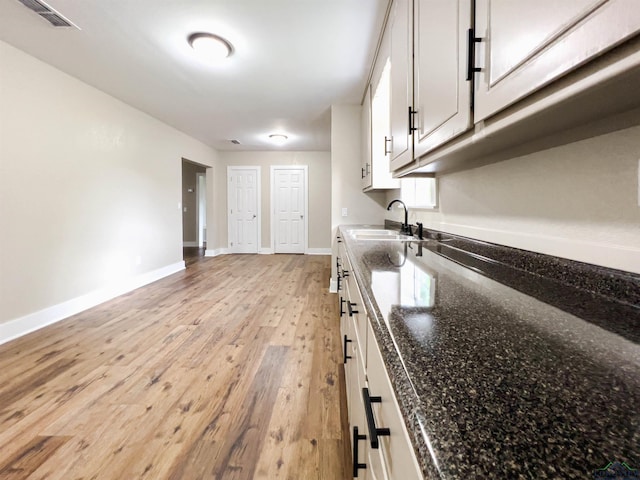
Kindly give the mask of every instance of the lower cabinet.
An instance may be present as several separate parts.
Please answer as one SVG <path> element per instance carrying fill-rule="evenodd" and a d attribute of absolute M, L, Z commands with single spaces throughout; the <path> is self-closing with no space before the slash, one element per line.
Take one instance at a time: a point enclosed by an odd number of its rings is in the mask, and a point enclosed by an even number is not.
<path fill-rule="evenodd" d="M 407 480 L 422 479 L 421 470 L 417 462 L 409 436 L 369 320 L 364 309 L 360 293 L 351 273 L 351 266 L 346 256 L 342 255 L 340 259 L 342 284 L 339 294 L 341 305 L 341 333 L 342 337 L 348 411 L 353 462 L 353 477 L 360 479 L 391 480 L 398 479 Z"/>
<path fill-rule="evenodd" d="M 379 469 L 384 470 L 385 476 L 376 478 L 401 479 L 419 479 L 423 478 L 399 407 L 396 398 L 371 326 L 368 324 L 367 342 L 368 342 L 366 374 L 368 389 L 363 395 L 364 408 L 367 419 L 368 433 L 372 435 L 377 429 L 382 429 L 382 434 L 377 437 L 378 448 L 374 449 L 371 444 L 370 457 L 373 472 Z"/>

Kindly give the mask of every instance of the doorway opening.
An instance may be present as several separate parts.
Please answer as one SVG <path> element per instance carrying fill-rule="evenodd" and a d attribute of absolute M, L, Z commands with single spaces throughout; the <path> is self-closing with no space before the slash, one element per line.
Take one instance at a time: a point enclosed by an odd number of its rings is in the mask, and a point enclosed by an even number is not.
<path fill-rule="evenodd" d="M 182 227 L 183 249 L 183 258 L 188 265 L 199 258 L 204 256 L 207 240 L 206 235 L 207 231 L 206 218 L 206 171 L 208 167 L 182 158 Z"/>

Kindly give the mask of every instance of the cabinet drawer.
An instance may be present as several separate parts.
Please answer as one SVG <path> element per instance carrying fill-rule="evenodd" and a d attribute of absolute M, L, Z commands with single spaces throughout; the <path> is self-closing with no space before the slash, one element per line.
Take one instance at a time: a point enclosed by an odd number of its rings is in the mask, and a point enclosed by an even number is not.
<path fill-rule="evenodd" d="M 371 326 L 368 324 L 367 366 L 368 392 L 371 397 L 379 397 L 380 401 L 375 403 L 371 403 L 376 428 L 389 428 L 389 436 L 378 436 L 379 449 L 372 448 L 370 453 L 372 466 L 380 463 L 389 479 L 401 479 L 405 480 L 422 479 L 421 469 L 418 464 L 388 375 Z M 372 441 L 371 432 L 367 429 L 368 442 Z"/>
<path fill-rule="evenodd" d="M 363 369 L 366 368 L 366 347 L 367 349 L 366 329 L 367 317 L 363 310 L 362 301 L 357 288 L 354 290 L 354 284 L 350 282 L 345 282 L 346 295 L 348 304 L 345 307 L 344 321 L 350 323 L 350 328 L 353 332 L 354 347 L 357 348 L 360 359 Z M 363 330 L 362 325 L 366 325 Z"/>
<path fill-rule="evenodd" d="M 351 305 L 344 308 L 347 310 L 347 315 L 354 323 L 357 335 L 360 342 L 361 351 L 363 356 L 365 368 L 366 368 L 367 334 L 367 330 L 368 320 L 361 294 L 353 275 L 346 276 L 345 282 L 348 289 Z"/>

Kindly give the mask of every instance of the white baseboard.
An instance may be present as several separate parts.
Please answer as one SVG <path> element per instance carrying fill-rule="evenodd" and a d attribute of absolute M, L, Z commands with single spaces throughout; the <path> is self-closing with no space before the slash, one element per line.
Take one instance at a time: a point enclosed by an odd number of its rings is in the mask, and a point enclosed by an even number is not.
<path fill-rule="evenodd" d="M 197 247 L 199 246 L 197 241 L 183 241 L 183 247 Z"/>
<path fill-rule="evenodd" d="M 330 279 L 329 292 L 332 293 L 337 293 L 337 281 L 332 278 Z"/>
<path fill-rule="evenodd" d="M 182 261 L 130 278 L 121 281 L 117 283 L 44 309 L 0 324 L 0 344 L 5 343 L 98 305 L 116 297 L 185 269 L 185 262 Z"/>
<path fill-rule="evenodd" d="M 308 248 L 304 254 L 311 255 L 331 255 L 332 253 L 331 248 Z M 206 249 L 204 256 L 207 257 L 214 257 L 219 255 L 228 254 L 230 253 L 228 248 L 220 248 L 218 249 Z M 261 248 L 257 254 L 265 255 L 276 254 L 273 248 L 268 247 L 266 248 Z"/>
<path fill-rule="evenodd" d="M 331 248 L 307 248 L 306 254 L 309 255 L 331 255 L 332 253 Z"/>
<path fill-rule="evenodd" d="M 216 249 L 206 249 L 205 252 L 204 256 L 207 257 L 215 257 L 220 255 L 229 254 L 228 249 L 224 248 L 220 248 Z"/>

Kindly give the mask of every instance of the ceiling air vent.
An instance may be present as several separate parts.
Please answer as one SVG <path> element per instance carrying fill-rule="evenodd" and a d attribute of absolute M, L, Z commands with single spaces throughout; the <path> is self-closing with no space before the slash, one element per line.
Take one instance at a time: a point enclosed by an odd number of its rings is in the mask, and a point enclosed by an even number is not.
<path fill-rule="evenodd" d="M 236 145 L 238 145 L 241 143 L 238 140 L 234 139 L 232 140 L 230 140 L 230 142 Z"/>
<path fill-rule="evenodd" d="M 17 0 L 28 8 L 35 12 L 43 18 L 50 22 L 54 27 L 74 27 L 79 29 L 77 26 L 65 18 L 48 5 L 40 0 Z"/>

